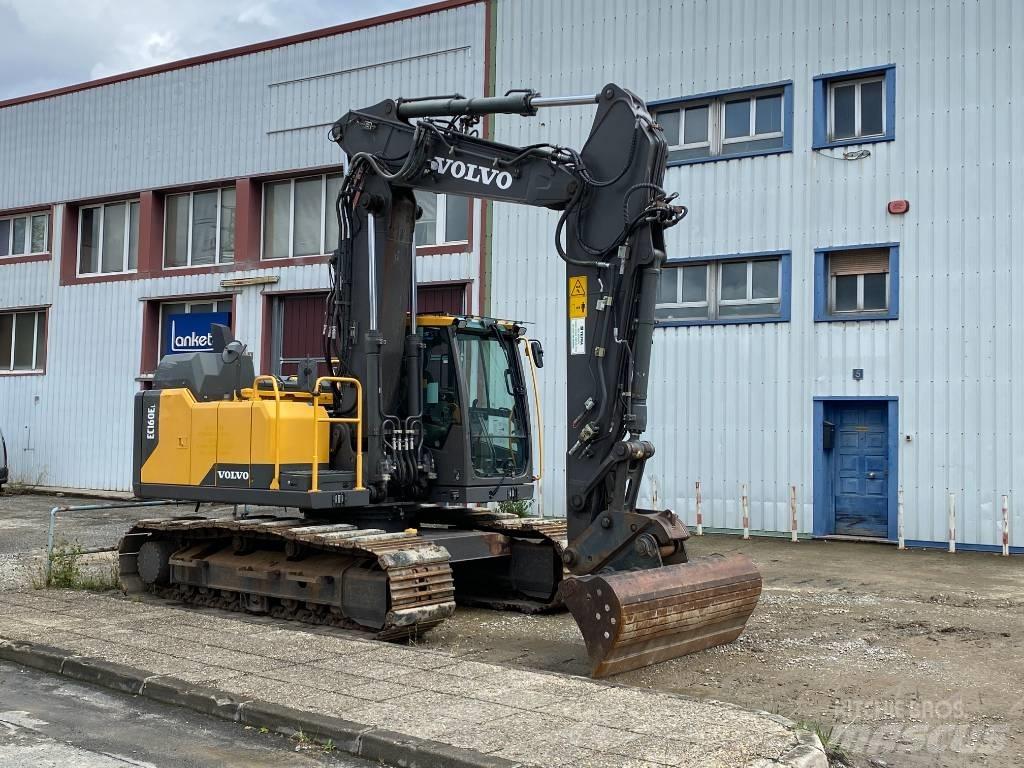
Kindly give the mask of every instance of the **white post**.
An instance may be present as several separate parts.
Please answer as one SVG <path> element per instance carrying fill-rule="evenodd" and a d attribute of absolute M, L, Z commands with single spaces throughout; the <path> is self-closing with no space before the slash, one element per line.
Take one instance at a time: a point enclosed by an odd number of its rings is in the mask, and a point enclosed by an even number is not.
<path fill-rule="evenodd" d="M 898 550 L 905 550 L 904 515 L 904 501 L 903 488 L 899 486 L 898 491 Z"/>
<path fill-rule="evenodd" d="M 955 494 L 950 493 L 948 497 L 948 528 L 949 538 L 948 553 L 956 553 L 956 499 Z"/>
<path fill-rule="evenodd" d="M 743 483 L 741 486 L 741 505 L 742 513 L 743 535 L 743 540 L 749 540 L 750 536 L 749 502 L 747 491 L 747 484 Z"/>
<path fill-rule="evenodd" d="M 795 543 L 798 542 L 798 530 L 797 507 L 797 490 L 795 485 L 791 485 L 790 492 L 791 541 Z"/>
<path fill-rule="evenodd" d="M 696 519 L 697 535 L 702 537 L 703 533 L 702 499 L 701 484 L 699 480 L 695 483 L 696 503 Z"/>
<path fill-rule="evenodd" d="M 1001 501 L 1002 525 L 1002 556 L 1009 556 L 1009 517 L 1008 496 L 1003 494 Z"/>

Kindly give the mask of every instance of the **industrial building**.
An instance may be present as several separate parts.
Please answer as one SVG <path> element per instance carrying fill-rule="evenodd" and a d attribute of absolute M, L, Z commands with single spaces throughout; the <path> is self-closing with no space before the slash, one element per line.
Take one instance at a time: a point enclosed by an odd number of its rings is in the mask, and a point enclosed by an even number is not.
<path fill-rule="evenodd" d="M 650 439 L 656 444 L 641 497 L 648 506 L 673 508 L 692 526 L 699 501 L 705 529 L 741 529 L 789 535 L 794 515 L 799 534 L 897 540 L 900 520 L 909 546 L 946 545 L 953 503 L 958 547 L 999 550 L 1006 529 L 1014 552 L 1024 547 L 1024 455 L 1013 450 L 1024 435 L 1024 411 L 1012 393 L 1024 370 L 1024 268 L 1014 262 L 1023 228 L 1024 160 L 1017 134 L 1024 111 L 1024 11 L 1011 0 L 935 0 L 767 3 L 750 0 L 449 0 L 420 8 L 0 102 L 0 423 L 7 438 L 13 479 L 31 485 L 127 490 L 131 483 L 131 400 L 166 352 L 200 347 L 211 322 L 229 321 L 263 372 L 290 373 L 302 357 L 319 354 L 327 258 L 337 231 L 331 204 L 342 171 L 340 152 L 326 134 L 344 111 L 397 96 L 499 94 L 527 86 L 548 95 L 593 93 L 616 81 L 645 97 L 672 144 L 666 184 L 690 208 L 687 220 L 670 231 L 654 343 Z M 549 351 L 541 379 L 546 431 L 541 503 L 544 514 L 561 515 L 566 307 L 565 267 L 553 253 L 556 213 L 464 198 L 424 198 L 416 234 L 420 309 L 484 314 L 524 320 Z M 576 106 L 529 118 L 498 116 L 481 127 L 502 142 L 577 144 L 587 135 L 593 108 Z"/>

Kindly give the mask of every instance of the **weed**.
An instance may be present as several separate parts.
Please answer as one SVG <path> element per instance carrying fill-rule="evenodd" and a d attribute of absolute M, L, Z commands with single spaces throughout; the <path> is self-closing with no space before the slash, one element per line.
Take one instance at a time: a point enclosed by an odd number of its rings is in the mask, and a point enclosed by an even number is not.
<path fill-rule="evenodd" d="M 834 726 L 826 726 L 820 723 L 813 721 L 800 721 L 796 724 L 801 728 L 811 731 L 820 739 L 829 761 L 830 765 L 837 763 L 844 763 L 849 760 L 849 756 L 839 743 L 834 732 Z"/>
<path fill-rule="evenodd" d="M 531 509 L 533 502 L 532 500 L 517 500 L 513 501 L 503 501 L 498 503 L 498 511 L 505 514 L 513 514 L 521 518 L 530 516 Z"/>
<path fill-rule="evenodd" d="M 92 591 L 107 591 L 119 588 L 119 578 L 116 562 L 98 570 L 94 568 L 84 568 L 81 561 L 85 552 L 79 543 L 61 542 L 55 546 L 49 557 L 49 569 L 42 572 L 33 581 L 33 586 L 38 589 L 46 588 L 73 589 Z"/>
<path fill-rule="evenodd" d="M 332 739 L 327 739 L 327 741 L 322 744 L 322 748 L 323 752 L 327 753 L 331 753 L 336 751 L 336 747 Z"/>
<path fill-rule="evenodd" d="M 5 488 L 7 493 L 11 495 L 16 495 L 31 494 L 36 492 L 44 485 L 47 474 L 46 470 L 41 470 L 36 476 L 34 480 L 22 479 L 14 480 L 8 483 Z"/>
<path fill-rule="evenodd" d="M 264 726 L 259 728 L 259 733 L 262 734 L 268 734 L 270 729 Z"/>

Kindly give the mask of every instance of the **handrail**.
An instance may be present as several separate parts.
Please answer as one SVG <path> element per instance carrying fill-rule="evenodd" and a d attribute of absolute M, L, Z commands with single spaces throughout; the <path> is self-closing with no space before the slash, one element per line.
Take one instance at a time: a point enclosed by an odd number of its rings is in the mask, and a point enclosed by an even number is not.
<path fill-rule="evenodd" d="M 260 381 L 269 381 L 272 386 L 275 403 L 275 454 L 274 475 L 269 487 L 272 490 L 280 490 L 280 484 L 279 478 L 280 472 L 280 456 L 281 448 L 280 431 L 281 427 L 280 410 L 280 391 L 276 377 L 271 375 L 259 375 L 255 377 L 253 384 L 253 392 L 257 400 L 263 400 L 262 396 L 257 386 Z"/>
<path fill-rule="evenodd" d="M 319 491 L 318 479 L 319 473 L 319 433 L 316 425 L 322 423 L 356 424 L 356 482 L 353 490 L 366 490 L 363 481 L 363 448 L 362 444 L 363 434 L 363 395 L 361 382 L 357 379 L 350 377 L 325 376 L 317 378 L 313 391 L 313 400 L 314 432 L 311 484 L 310 491 L 315 492 Z M 321 396 L 321 384 L 326 382 L 352 385 L 356 392 L 356 417 L 319 417 L 318 412 L 319 400 Z"/>

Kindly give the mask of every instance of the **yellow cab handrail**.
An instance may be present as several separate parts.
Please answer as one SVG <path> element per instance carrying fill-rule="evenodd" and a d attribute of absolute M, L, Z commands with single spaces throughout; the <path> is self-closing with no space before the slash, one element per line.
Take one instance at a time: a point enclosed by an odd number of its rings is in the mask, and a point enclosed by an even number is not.
<path fill-rule="evenodd" d="M 317 427 L 320 423 L 356 424 L 356 481 L 354 490 L 366 490 L 363 481 L 363 395 L 361 382 L 357 379 L 350 377 L 325 376 L 317 378 L 313 391 L 313 408 L 314 430 L 311 485 L 310 492 L 319 492 L 318 478 L 319 470 L 319 433 Z M 355 388 L 356 394 L 356 415 L 352 417 L 320 417 L 318 413 L 318 407 L 321 394 L 321 384 L 327 382 L 349 385 Z"/>
<path fill-rule="evenodd" d="M 260 375 L 255 377 L 253 384 L 253 392 L 255 400 L 263 400 L 262 396 L 258 388 L 259 381 L 269 381 L 272 386 L 275 403 L 275 431 L 274 435 L 275 449 L 275 454 L 274 475 L 269 488 L 277 491 L 280 487 L 279 477 L 280 473 L 280 452 L 281 448 L 280 433 L 281 424 L 280 415 L 280 391 L 276 377 L 271 375 Z"/>

